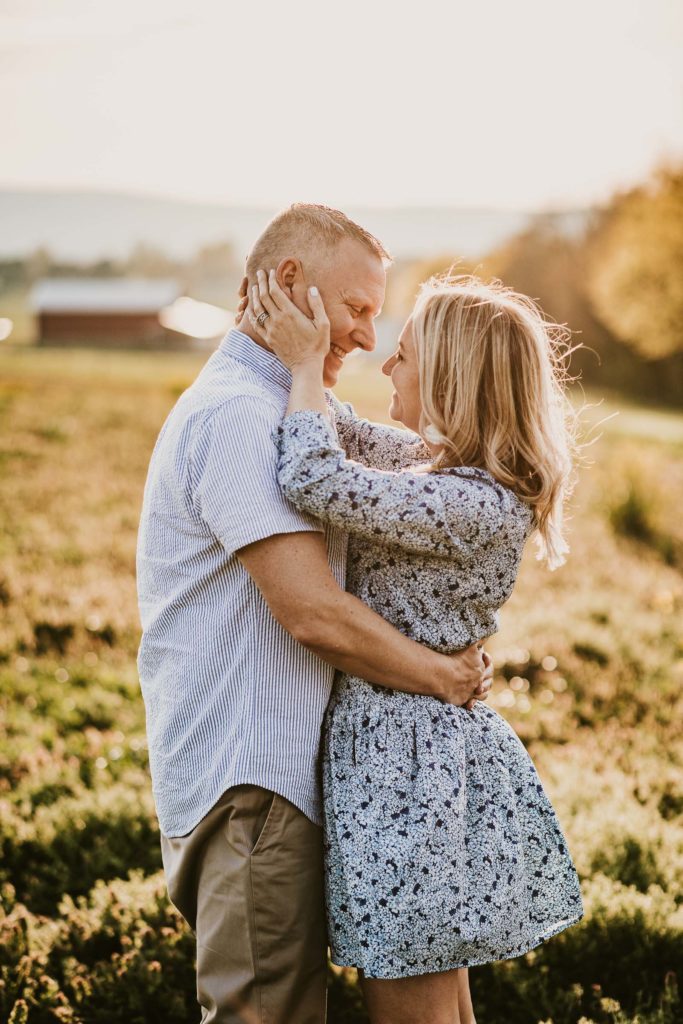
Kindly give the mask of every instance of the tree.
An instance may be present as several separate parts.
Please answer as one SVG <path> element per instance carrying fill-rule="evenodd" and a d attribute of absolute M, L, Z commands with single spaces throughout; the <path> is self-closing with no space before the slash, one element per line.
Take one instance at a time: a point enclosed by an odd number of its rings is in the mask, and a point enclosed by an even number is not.
<path fill-rule="evenodd" d="M 617 195 L 600 215 L 589 239 L 586 283 L 589 296 L 596 314 L 613 333 L 648 359 L 660 359 L 683 351 L 683 167 L 659 169 L 650 183 Z"/>
<path fill-rule="evenodd" d="M 126 263 L 126 270 L 130 275 L 154 278 L 175 277 L 182 269 L 181 264 L 168 256 L 161 250 L 141 241 L 133 249 Z"/>

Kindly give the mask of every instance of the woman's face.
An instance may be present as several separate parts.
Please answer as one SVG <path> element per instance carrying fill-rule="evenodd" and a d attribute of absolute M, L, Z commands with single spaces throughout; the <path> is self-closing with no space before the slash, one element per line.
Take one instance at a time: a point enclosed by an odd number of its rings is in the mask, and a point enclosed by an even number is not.
<path fill-rule="evenodd" d="M 417 354 L 411 319 L 409 317 L 401 333 L 397 350 L 383 365 L 382 372 L 391 378 L 394 389 L 389 412 L 391 418 L 402 423 L 411 430 L 418 432 L 421 410 L 421 406 Z"/>

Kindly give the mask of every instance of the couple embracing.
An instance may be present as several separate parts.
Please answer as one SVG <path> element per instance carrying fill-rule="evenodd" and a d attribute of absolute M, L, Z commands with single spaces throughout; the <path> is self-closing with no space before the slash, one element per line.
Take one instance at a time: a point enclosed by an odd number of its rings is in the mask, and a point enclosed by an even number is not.
<path fill-rule="evenodd" d="M 349 351 L 375 348 L 374 320 L 383 305 L 388 254 L 377 239 L 338 210 L 298 203 L 277 216 L 258 239 L 247 260 L 242 317 L 168 415 L 153 452 L 144 497 L 138 545 L 138 589 L 143 632 L 138 661 L 147 719 L 151 771 L 169 896 L 197 935 L 197 996 L 204 1022 L 252 1024 L 324 1024 L 327 947 L 335 964 L 356 967 L 372 1024 L 474 1024 L 467 968 L 521 955 L 582 917 L 579 882 L 560 825 L 525 748 L 505 720 L 486 704 L 493 669 L 482 643 L 498 629 L 498 610 L 511 595 L 525 543 L 533 534 L 550 569 L 564 561 L 563 508 L 571 479 L 573 446 L 553 330 L 529 298 L 469 276 L 433 279 L 422 287 L 395 351 L 382 368 L 395 387 L 389 415 L 408 430 L 365 421 L 331 392 Z"/>

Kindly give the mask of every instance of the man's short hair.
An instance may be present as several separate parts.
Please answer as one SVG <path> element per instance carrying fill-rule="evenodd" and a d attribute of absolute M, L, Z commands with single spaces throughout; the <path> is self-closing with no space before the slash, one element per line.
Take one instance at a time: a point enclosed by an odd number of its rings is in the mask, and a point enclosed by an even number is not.
<path fill-rule="evenodd" d="M 302 203 L 295 203 L 279 213 L 272 219 L 254 245 L 247 259 L 246 270 L 249 277 L 253 278 L 259 268 L 268 269 L 276 266 L 279 261 L 289 255 L 294 256 L 302 249 L 332 250 L 346 237 L 362 245 L 386 264 L 391 263 L 392 258 L 379 240 L 340 211 L 323 205 Z"/>

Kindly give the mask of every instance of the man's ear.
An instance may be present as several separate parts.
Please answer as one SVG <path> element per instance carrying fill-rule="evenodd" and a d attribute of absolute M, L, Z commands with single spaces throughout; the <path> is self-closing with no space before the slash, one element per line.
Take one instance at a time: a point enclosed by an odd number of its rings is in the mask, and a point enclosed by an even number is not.
<path fill-rule="evenodd" d="M 303 272 L 300 260 L 296 259 L 291 256 L 280 261 L 276 269 L 276 279 L 280 287 L 287 293 L 288 297 L 292 298 L 292 291 L 295 284 L 303 280 Z"/>

